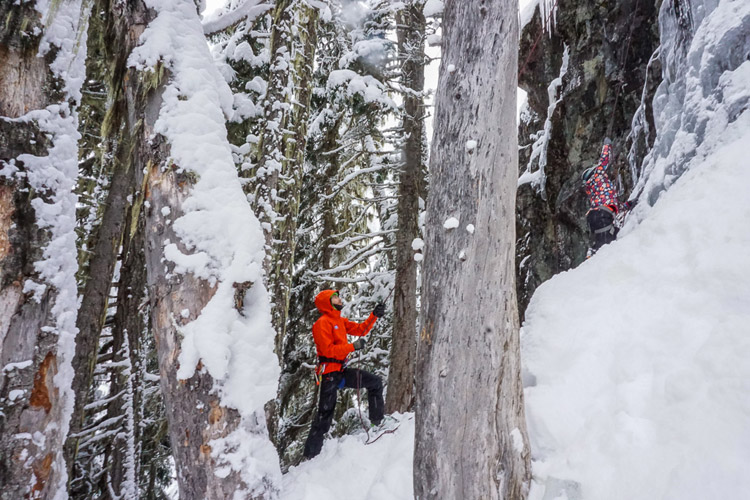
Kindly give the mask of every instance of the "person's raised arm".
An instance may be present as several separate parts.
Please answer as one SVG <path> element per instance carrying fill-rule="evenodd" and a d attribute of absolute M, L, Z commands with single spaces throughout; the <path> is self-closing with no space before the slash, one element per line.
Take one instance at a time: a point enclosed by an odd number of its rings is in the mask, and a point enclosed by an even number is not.
<path fill-rule="evenodd" d="M 600 157 L 597 167 L 601 167 L 606 171 L 610 163 L 610 160 L 612 145 L 611 139 L 605 138 Z"/>
<path fill-rule="evenodd" d="M 377 319 L 378 318 L 383 316 L 385 312 L 385 304 L 378 303 L 371 314 L 364 322 L 360 323 L 353 322 L 345 318 L 346 332 L 347 334 L 355 336 L 363 336 L 367 335 L 374 325 Z"/>

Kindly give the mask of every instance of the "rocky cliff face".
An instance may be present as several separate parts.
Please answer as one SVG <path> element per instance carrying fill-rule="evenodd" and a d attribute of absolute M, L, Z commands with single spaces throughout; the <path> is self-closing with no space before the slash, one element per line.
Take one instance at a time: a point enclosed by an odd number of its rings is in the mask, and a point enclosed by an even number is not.
<path fill-rule="evenodd" d="M 537 8 L 522 30 L 519 59 L 519 86 L 528 92 L 528 101 L 519 125 L 519 187 L 517 197 L 517 284 L 520 310 L 522 315 L 534 290 L 553 275 L 576 266 L 585 259 L 589 239 L 585 216 L 588 206 L 580 181 L 581 171 L 596 163 L 604 137 L 609 136 L 614 144 L 613 165 L 622 198 L 627 199 L 639 174 L 639 166 L 654 140 L 653 113 L 649 105 L 661 80 L 661 68 L 656 55 L 659 44 L 658 15 L 661 0 L 617 0 L 610 2 L 587 0 L 546 2 L 549 9 Z"/>

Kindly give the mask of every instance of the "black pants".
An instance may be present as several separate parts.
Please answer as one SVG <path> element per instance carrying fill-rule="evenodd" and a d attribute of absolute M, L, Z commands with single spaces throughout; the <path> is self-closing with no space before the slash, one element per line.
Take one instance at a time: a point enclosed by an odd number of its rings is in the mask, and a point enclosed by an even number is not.
<path fill-rule="evenodd" d="M 367 389 L 370 421 L 374 424 L 379 424 L 384 416 L 383 384 L 380 377 L 366 371 L 346 368 L 342 371 L 329 373 L 323 376 L 321 381 L 318 411 L 313 421 L 305 446 L 303 455 L 308 459 L 318 455 L 321 451 L 325 435 L 331 426 L 337 399 L 337 391 L 343 378 L 344 387 L 353 388 Z"/>
<path fill-rule="evenodd" d="M 611 211 L 604 208 L 590 210 L 587 216 L 587 222 L 593 237 L 592 249 L 596 251 L 606 244 L 610 243 L 615 240 L 619 230 L 614 224 L 614 215 Z"/>

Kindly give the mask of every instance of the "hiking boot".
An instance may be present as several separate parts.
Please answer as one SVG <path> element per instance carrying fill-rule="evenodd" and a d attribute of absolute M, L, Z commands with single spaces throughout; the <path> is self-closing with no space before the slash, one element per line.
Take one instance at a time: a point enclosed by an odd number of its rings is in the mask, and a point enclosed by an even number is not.
<path fill-rule="evenodd" d="M 390 415 L 385 415 L 383 419 L 379 422 L 371 422 L 370 430 L 373 431 L 389 430 L 395 428 L 400 423 L 397 419 Z"/>

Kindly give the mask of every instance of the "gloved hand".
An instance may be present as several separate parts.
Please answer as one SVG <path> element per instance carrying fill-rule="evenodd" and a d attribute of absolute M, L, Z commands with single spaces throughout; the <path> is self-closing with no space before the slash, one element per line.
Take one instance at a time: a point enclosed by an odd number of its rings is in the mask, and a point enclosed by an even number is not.
<path fill-rule="evenodd" d="M 376 305 L 373 311 L 373 315 L 378 318 L 382 317 L 385 313 L 385 304 L 381 302 Z"/>
<path fill-rule="evenodd" d="M 353 343 L 354 349 L 355 351 L 363 349 L 365 345 L 365 339 L 359 339 L 354 342 Z"/>
<path fill-rule="evenodd" d="M 604 140 L 603 144 L 606 145 L 610 145 L 612 144 L 612 140 L 608 137 L 607 136 Z"/>
<path fill-rule="evenodd" d="M 627 210 L 631 210 L 633 208 L 637 205 L 637 199 L 632 199 L 634 200 L 629 200 L 626 202 L 624 204 Z"/>

